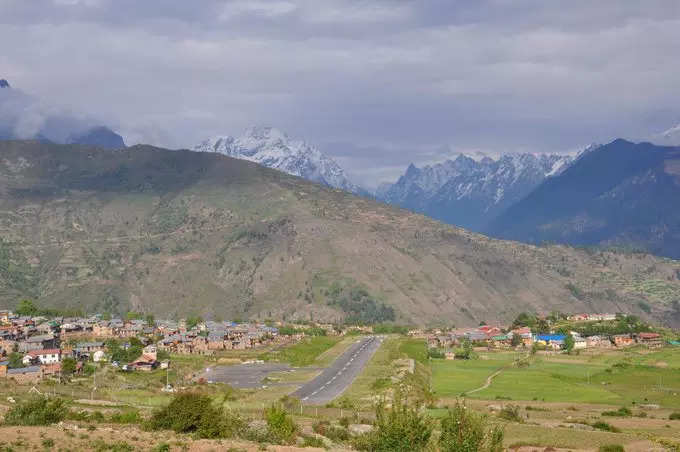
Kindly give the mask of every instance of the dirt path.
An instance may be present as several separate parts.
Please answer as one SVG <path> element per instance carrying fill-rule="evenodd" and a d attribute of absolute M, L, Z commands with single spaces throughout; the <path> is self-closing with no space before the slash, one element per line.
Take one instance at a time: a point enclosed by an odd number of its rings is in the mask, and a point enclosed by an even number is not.
<path fill-rule="evenodd" d="M 466 391 L 466 394 L 469 394 L 477 392 L 486 389 L 491 385 L 493 378 L 494 378 L 503 371 L 506 367 L 503 367 L 487 377 L 486 381 L 484 385 L 478 388 L 468 391 Z"/>
<path fill-rule="evenodd" d="M 478 388 L 468 391 L 466 391 L 466 394 L 469 394 L 481 391 L 488 388 L 491 384 L 494 378 L 498 375 L 504 370 L 513 365 L 514 364 L 509 364 L 497 370 L 492 374 L 487 377 L 485 384 Z M 523 358 L 518 361 L 521 361 L 530 357 L 528 355 Z"/>

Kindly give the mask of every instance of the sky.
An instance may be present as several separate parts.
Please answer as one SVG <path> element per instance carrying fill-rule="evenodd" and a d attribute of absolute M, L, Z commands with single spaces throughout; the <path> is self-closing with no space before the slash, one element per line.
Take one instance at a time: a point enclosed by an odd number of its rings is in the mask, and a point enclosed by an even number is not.
<path fill-rule="evenodd" d="M 189 147 L 213 135 L 237 135 L 251 125 L 271 125 L 314 144 L 337 160 L 357 182 L 371 186 L 397 177 L 411 161 L 419 165 L 440 161 L 458 152 L 572 152 L 593 143 L 604 143 L 618 137 L 664 141 L 661 133 L 680 124 L 680 2 L 676 0 L 386 0 L 198 0 L 0 0 L 0 78 L 7 78 L 12 86 L 40 101 L 40 108 L 67 112 L 80 123 L 101 122 L 120 132 L 128 144 L 147 143 L 173 148 Z M 41 121 L 38 108 L 21 124 L 26 128 Z"/>

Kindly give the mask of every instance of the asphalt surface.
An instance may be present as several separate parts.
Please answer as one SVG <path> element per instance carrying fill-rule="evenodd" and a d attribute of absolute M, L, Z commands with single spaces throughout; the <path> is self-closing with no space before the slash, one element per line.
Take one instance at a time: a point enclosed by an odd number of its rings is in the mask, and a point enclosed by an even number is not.
<path fill-rule="evenodd" d="M 291 395 L 301 400 L 303 404 L 312 405 L 320 405 L 331 401 L 343 393 L 360 373 L 381 344 L 383 338 L 373 336 L 359 340 L 350 347 L 316 378 L 305 384 Z"/>
<path fill-rule="evenodd" d="M 270 373 L 290 370 L 291 368 L 288 364 L 268 363 L 250 363 L 248 364 L 243 364 L 227 366 L 217 366 L 208 368 L 197 378 L 202 378 L 209 383 L 218 382 L 227 383 L 236 388 L 246 389 L 247 388 L 258 388 L 263 385 L 262 380 Z"/>

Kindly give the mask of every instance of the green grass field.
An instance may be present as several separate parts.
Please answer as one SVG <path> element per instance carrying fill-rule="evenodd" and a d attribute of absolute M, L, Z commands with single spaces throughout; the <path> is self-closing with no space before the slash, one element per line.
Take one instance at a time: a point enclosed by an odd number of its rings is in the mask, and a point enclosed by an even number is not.
<path fill-rule="evenodd" d="M 399 351 L 415 361 L 426 365 L 428 361 L 427 345 L 424 339 L 405 339 L 401 341 Z"/>
<path fill-rule="evenodd" d="M 325 352 L 340 342 L 342 338 L 335 336 L 314 336 L 312 337 L 307 337 L 298 343 L 280 350 L 267 353 L 260 357 L 265 360 L 275 360 L 289 363 L 293 366 L 300 367 L 315 364 L 316 359 Z"/>
<path fill-rule="evenodd" d="M 622 352 L 607 352 L 602 354 L 577 356 L 560 355 L 552 357 L 536 356 L 528 367 L 510 366 L 515 354 L 502 352 L 485 354 L 486 359 L 444 361 L 435 359 L 432 363 L 433 374 L 432 387 L 438 397 L 456 397 L 484 384 L 487 377 L 499 369 L 504 368 L 486 389 L 467 395 L 472 398 L 487 400 L 511 400 L 586 403 L 621 405 L 655 403 L 668 408 L 680 408 L 680 370 L 677 366 L 680 361 L 680 349 L 664 349 L 656 352 L 642 354 L 638 351 Z"/>

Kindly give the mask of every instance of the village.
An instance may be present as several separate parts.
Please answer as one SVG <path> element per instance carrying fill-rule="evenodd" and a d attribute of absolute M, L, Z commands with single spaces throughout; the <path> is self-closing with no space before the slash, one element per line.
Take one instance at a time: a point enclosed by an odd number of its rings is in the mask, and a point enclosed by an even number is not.
<path fill-rule="evenodd" d="M 98 315 L 87 317 L 72 317 L 21 316 L 6 310 L 0 312 L 0 378 L 9 379 L 19 383 L 33 383 L 49 377 L 60 378 L 64 359 L 75 360 L 75 373 L 81 372 L 84 362 L 108 362 L 124 371 L 146 371 L 169 366 L 169 354 L 209 356 L 223 350 L 246 350 L 274 344 L 283 345 L 297 341 L 304 336 L 304 332 L 290 328 L 281 335 L 277 327 L 265 324 L 206 321 L 196 321 L 189 325 L 187 320 L 173 321 L 156 321 L 148 319 L 130 318 L 124 319 L 114 318 L 107 320 Z M 112 348 L 132 351 L 125 356 L 134 358 L 125 363 L 115 360 Z M 324 325 L 331 333 L 333 328 Z"/>
<path fill-rule="evenodd" d="M 553 327 L 550 332 L 540 331 L 532 331 L 531 327 L 524 325 L 513 328 L 503 328 L 499 326 L 481 325 L 473 328 L 456 328 L 449 330 L 409 330 L 409 336 L 427 340 L 428 349 L 441 351 L 442 358 L 449 359 L 461 358 L 461 354 L 456 352 L 456 347 L 460 347 L 467 343 L 474 347 L 484 347 L 489 350 L 498 349 L 507 349 L 519 347 L 539 351 L 556 351 L 629 347 L 638 344 L 651 348 L 659 348 L 665 344 L 661 334 L 651 331 L 639 331 L 626 333 L 585 335 L 577 331 L 556 332 Z M 626 317 L 613 314 L 592 314 L 585 313 L 566 316 L 563 319 L 572 324 L 585 323 L 612 323 Z M 675 341 L 668 341 L 670 345 L 680 345 Z M 430 352 L 430 356 L 437 356 L 436 352 Z"/>
<path fill-rule="evenodd" d="M 34 383 L 47 378 L 62 378 L 62 364 L 66 361 L 75 363 L 66 373 L 81 373 L 86 362 L 107 362 L 123 371 L 148 371 L 169 366 L 170 354 L 211 356 L 220 351 L 243 350 L 274 345 L 285 345 L 297 342 L 309 332 L 308 325 L 284 325 L 280 323 L 242 323 L 194 319 L 168 320 L 155 320 L 131 313 L 125 319 L 117 318 L 105 319 L 100 315 L 85 317 L 55 317 L 19 315 L 6 310 L 0 312 L 0 378 L 12 380 L 17 383 Z M 518 325 L 516 320 L 514 327 L 482 325 L 472 328 L 434 329 L 425 330 L 415 329 L 408 331 L 409 336 L 426 340 L 431 357 L 454 359 L 463 357 L 460 352 L 462 346 L 484 347 L 488 350 L 518 348 L 557 352 L 598 348 L 624 347 L 641 344 L 651 348 L 661 347 L 665 342 L 658 332 L 640 331 L 627 333 L 582 335 L 578 331 L 546 332 L 545 324 L 541 331 L 533 331 L 528 325 Z M 626 318 L 611 314 L 577 314 L 562 317 L 571 324 L 613 323 Z M 315 334 L 342 335 L 350 332 L 371 334 L 374 330 L 369 326 L 340 326 L 329 324 L 314 324 Z M 120 358 L 117 350 L 129 351 Z"/>

